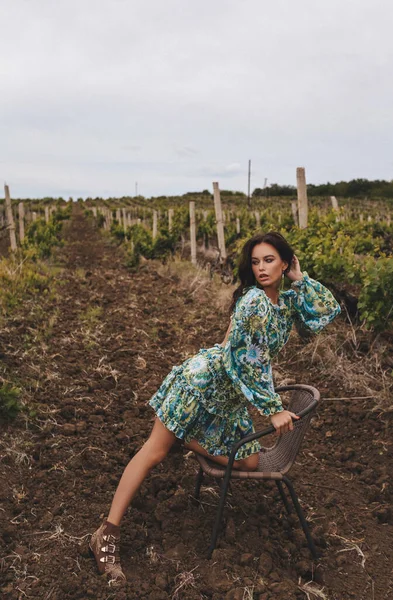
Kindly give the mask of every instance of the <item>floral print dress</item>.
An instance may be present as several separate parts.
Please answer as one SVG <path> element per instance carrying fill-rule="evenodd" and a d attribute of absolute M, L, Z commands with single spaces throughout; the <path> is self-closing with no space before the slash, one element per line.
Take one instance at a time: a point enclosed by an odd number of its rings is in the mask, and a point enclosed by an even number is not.
<path fill-rule="evenodd" d="M 312 279 L 304 272 L 301 280 L 292 283 L 291 289 L 279 294 L 278 304 L 273 304 L 264 291 L 256 286 L 248 287 L 237 302 L 232 316 L 231 330 L 226 345 L 216 344 L 210 349 L 203 349 L 180 365 L 173 368 L 149 402 L 164 425 L 178 437 L 187 441 L 195 440 L 211 455 L 229 455 L 233 444 L 254 430 L 247 408 L 249 402 L 267 417 L 283 410 L 280 397 L 274 390 L 271 361 L 288 340 L 293 325 L 296 321 L 313 332 L 319 332 L 340 313 L 340 307 L 330 291 L 320 283 Z M 242 445 L 235 458 L 241 459 L 259 451 L 260 446 L 258 440 Z"/>

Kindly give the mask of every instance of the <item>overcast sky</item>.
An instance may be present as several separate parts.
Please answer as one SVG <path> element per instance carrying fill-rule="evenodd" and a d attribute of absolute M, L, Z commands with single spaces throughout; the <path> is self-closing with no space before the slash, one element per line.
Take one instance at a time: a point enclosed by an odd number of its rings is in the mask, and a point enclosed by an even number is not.
<path fill-rule="evenodd" d="M 393 2 L 385 0 L 0 0 L 0 177 L 9 184 L 13 197 L 135 195 L 135 181 L 144 196 L 178 194 L 212 187 L 212 181 L 219 181 L 221 188 L 247 191 L 248 158 L 252 160 L 252 188 L 263 186 L 264 181 L 295 184 L 297 166 L 305 166 L 308 183 L 345 180 L 359 177 L 393 179 Z"/>

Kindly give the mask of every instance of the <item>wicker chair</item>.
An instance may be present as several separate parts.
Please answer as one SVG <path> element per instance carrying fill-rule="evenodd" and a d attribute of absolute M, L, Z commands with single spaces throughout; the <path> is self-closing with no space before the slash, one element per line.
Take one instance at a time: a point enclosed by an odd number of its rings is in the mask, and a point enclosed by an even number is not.
<path fill-rule="evenodd" d="M 196 481 L 194 499 L 199 500 L 200 489 L 205 475 L 221 480 L 221 493 L 214 525 L 208 555 L 210 559 L 215 548 L 220 527 L 229 484 L 231 479 L 246 480 L 274 480 L 277 486 L 286 510 L 290 513 L 291 509 L 284 491 L 283 483 L 287 486 L 313 558 L 317 559 L 318 555 L 307 523 L 296 493 L 290 480 L 286 475 L 294 463 L 314 411 L 320 398 L 319 392 L 315 387 L 298 384 L 277 388 L 276 392 L 292 391 L 288 409 L 302 418 L 294 421 L 294 429 L 279 437 L 273 447 L 260 449 L 258 470 L 248 472 L 233 469 L 233 465 L 237 451 L 245 443 L 270 434 L 275 431 L 273 425 L 262 431 L 249 434 L 233 446 L 227 467 L 219 465 L 204 457 L 195 453 L 200 466 Z"/>

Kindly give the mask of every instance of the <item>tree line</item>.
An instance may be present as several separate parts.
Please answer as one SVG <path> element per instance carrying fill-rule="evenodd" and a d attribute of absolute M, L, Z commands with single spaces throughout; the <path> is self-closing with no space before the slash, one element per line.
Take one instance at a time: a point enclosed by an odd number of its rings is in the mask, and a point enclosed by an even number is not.
<path fill-rule="evenodd" d="M 307 192 L 308 196 L 332 196 L 354 198 L 393 198 L 393 181 L 379 180 L 369 180 L 360 178 L 347 181 L 342 181 L 335 183 L 326 183 L 317 185 L 313 184 L 307 184 Z M 297 191 L 295 186 L 287 185 L 282 185 L 274 183 L 264 188 L 255 188 L 252 194 L 253 197 L 270 196 L 296 196 Z"/>

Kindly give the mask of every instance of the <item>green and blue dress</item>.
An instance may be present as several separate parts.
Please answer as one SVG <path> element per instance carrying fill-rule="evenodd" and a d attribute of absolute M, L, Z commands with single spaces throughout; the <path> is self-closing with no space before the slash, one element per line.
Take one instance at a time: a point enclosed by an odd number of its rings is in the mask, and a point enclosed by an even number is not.
<path fill-rule="evenodd" d="M 312 279 L 304 272 L 301 280 L 292 283 L 291 289 L 279 293 L 278 304 L 273 304 L 264 291 L 256 286 L 248 287 L 237 302 L 232 317 L 231 331 L 225 345 L 216 344 L 211 348 L 203 349 L 180 365 L 173 368 L 149 402 L 164 425 L 179 438 L 188 441 L 195 440 L 211 455 L 229 455 L 232 446 L 244 436 L 254 431 L 252 421 L 247 409 L 248 402 L 254 405 L 261 414 L 268 416 L 283 411 L 282 401 L 274 389 L 271 361 L 288 340 L 293 325 L 296 321 L 312 332 L 319 332 L 340 313 L 340 307 L 330 291 L 320 283 Z M 259 451 L 260 446 L 257 440 L 246 444 L 238 451 L 236 459 L 241 459 Z"/>

